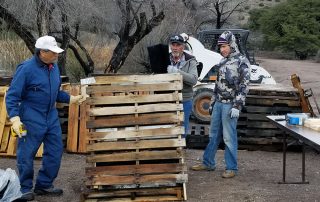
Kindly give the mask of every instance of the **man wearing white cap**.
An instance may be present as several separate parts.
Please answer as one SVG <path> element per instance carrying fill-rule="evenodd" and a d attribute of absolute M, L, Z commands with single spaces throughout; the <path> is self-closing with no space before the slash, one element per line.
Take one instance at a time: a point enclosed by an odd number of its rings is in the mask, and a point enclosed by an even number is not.
<path fill-rule="evenodd" d="M 77 96 L 70 96 L 65 92 L 60 90 L 61 81 L 59 69 L 56 63 L 58 58 L 58 54 L 65 50 L 59 48 L 54 37 L 50 36 L 43 36 L 36 41 L 35 48 L 35 55 L 31 58 L 19 64 L 9 89 L 6 96 L 6 105 L 12 126 L 13 131 L 19 136 L 17 151 L 17 165 L 18 169 L 22 195 L 22 199 L 28 201 L 34 200 L 34 193 L 40 195 L 49 195 L 58 196 L 63 194 L 63 189 L 54 188 L 53 183 L 58 174 L 60 166 L 63 149 L 61 134 L 62 134 L 57 110 L 55 107 L 55 102 L 71 103 L 75 103 L 79 104 L 85 100 L 81 95 Z M 33 162 L 38 149 L 43 142 L 44 148 L 42 162 L 42 166 L 38 173 L 35 185 L 34 192 L 32 192 L 34 175 Z M 20 132 L 23 127 L 27 132 L 23 134 Z"/>

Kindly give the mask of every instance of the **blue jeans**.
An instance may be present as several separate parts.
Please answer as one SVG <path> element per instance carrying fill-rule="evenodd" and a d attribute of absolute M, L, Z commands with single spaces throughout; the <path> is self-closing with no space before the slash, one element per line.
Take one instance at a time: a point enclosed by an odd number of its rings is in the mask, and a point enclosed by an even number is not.
<path fill-rule="evenodd" d="M 187 100 L 189 101 L 183 101 L 183 106 L 184 116 L 184 120 L 185 134 L 182 136 L 185 138 L 188 132 L 189 128 L 189 119 L 191 114 L 192 108 L 192 100 Z"/>
<path fill-rule="evenodd" d="M 214 105 L 212 114 L 211 119 L 210 128 L 210 132 L 209 136 L 210 140 L 207 146 L 203 155 L 203 164 L 208 167 L 212 169 L 216 167 L 215 160 L 215 156 L 219 145 L 220 144 L 222 137 L 226 146 L 224 155 L 226 166 L 226 170 L 232 170 L 237 172 L 238 169 L 237 164 L 237 152 L 238 148 L 237 133 L 236 127 L 238 118 L 230 118 L 230 111 L 232 107 L 232 103 L 222 103 L 217 101 Z"/>

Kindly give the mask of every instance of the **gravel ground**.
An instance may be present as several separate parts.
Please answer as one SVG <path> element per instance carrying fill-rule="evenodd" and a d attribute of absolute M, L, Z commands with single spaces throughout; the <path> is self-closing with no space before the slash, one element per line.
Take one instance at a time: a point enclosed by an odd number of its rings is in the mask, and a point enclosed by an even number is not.
<path fill-rule="evenodd" d="M 204 202 L 219 201 L 232 202 L 237 201 L 254 202 L 275 201 L 279 202 L 286 201 L 306 201 L 315 202 L 320 201 L 320 154 L 308 147 L 306 155 L 306 178 L 311 184 L 278 184 L 282 179 L 282 152 L 253 151 L 239 150 L 239 175 L 232 179 L 222 179 L 221 175 L 224 169 L 223 155 L 223 151 L 219 150 L 217 154 L 217 170 L 213 172 L 202 171 L 200 172 L 188 171 L 189 176 L 189 180 L 187 184 L 187 194 L 189 202 Z M 35 201 L 44 202 L 73 202 L 80 201 L 80 194 L 85 188 L 84 184 L 85 180 L 84 174 L 84 170 L 86 166 L 84 155 L 71 154 L 65 153 L 63 156 L 61 168 L 58 177 L 55 182 L 55 186 L 64 189 L 64 195 L 60 197 L 36 197 Z M 320 94 L 319 82 L 320 64 L 308 61 L 276 60 L 261 58 L 257 58 L 257 61 L 274 76 L 275 80 L 280 83 L 291 85 L 290 75 L 294 73 L 298 73 L 301 79 L 303 87 L 313 89 L 318 98 Z M 297 181 L 301 180 L 301 152 L 289 152 L 287 156 L 288 161 L 287 170 L 287 181 Z M 187 149 L 186 161 L 188 166 L 201 162 L 203 150 L 193 150 Z M 16 170 L 16 163 L 14 158 L 4 158 L 0 157 L 0 169 L 12 168 Z M 35 168 L 36 174 L 41 164 L 41 160 L 35 160 Z"/>

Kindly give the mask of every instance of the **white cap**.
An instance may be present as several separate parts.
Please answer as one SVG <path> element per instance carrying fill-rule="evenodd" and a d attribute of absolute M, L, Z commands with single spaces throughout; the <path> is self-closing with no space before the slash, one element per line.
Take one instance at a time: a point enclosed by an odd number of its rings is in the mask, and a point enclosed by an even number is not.
<path fill-rule="evenodd" d="M 60 53 L 64 51 L 64 50 L 59 47 L 58 46 L 56 41 L 54 37 L 50 36 L 43 36 L 38 39 L 37 40 L 35 46 L 36 48 L 44 50 L 49 50 L 56 53 Z"/>

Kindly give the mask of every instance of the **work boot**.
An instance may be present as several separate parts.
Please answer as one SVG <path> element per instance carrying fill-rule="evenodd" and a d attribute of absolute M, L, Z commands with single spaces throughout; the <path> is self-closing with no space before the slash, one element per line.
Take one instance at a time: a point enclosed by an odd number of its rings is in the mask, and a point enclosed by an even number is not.
<path fill-rule="evenodd" d="M 216 169 L 214 168 L 210 168 L 202 164 L 198 164 L 191 167 L 191 169 L 195 171 L 213 171 Z"/>
<path fill-rule="evenodd" d="M 35 197 L 34 194 L 34 192 L 33 194 L 30 190 L 30 192 L 23 193 L 21 197 L 13 201 L 16 202 L 22 202 L 29 201 L 33 201 Z"/>
<path fill-rule="evenodd" d="M 236 172 L 232 170 L 226 170 L 222 175 L 223 178 L 232 178 L 236 176 Z"/>
<path fill-rule="evenodd" d="M 43 189 L 39 188 L 35 188 L 34 190 L 34 194 L 35 193 L 38 195 L 42 195 L 55 196 L 59 196 L 63 194 L 63 190 L 62 189 L 54 188 Z"/>

